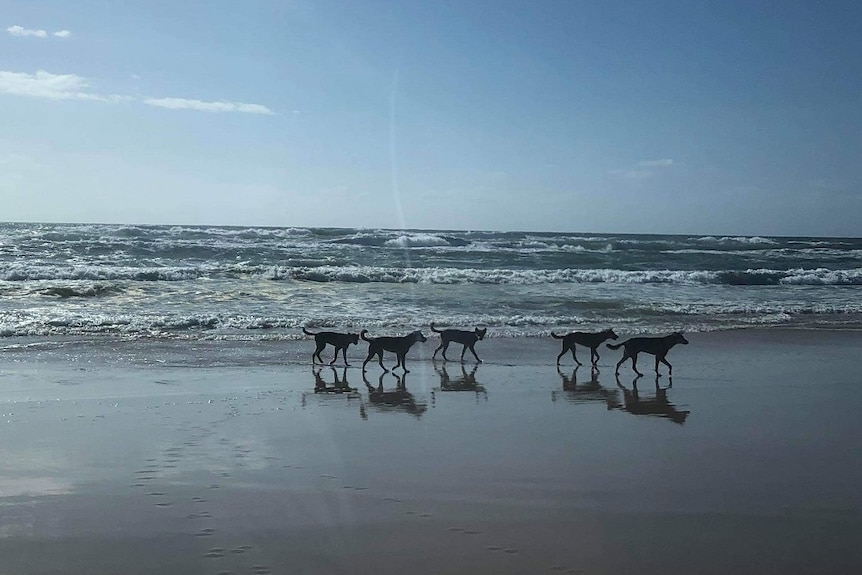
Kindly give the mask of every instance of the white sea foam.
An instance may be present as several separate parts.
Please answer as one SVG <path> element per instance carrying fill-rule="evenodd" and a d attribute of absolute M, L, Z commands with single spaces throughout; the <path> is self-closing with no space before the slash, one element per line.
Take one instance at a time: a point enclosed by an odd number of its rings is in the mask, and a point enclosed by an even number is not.
<path fill-rule="evenodd" d="M 725 236 L 721 237 L 709 236 L 705 236 L 697 239 L 697 241 L 709 243 L 728 244 L 737 243 L 735 244 L 758 245 L 775 245 L 779 242 L 773 239 L 759 236 L 753 236 L 749 237 L 745 236 Z"/>
<path fill-rule="evenodd" d="M 430 234 L 411 234 L 409 235 L 401 235 L 396 238 L 390 239 L 385 241 L 385 245 L 392 247 L 408 248 L 413 247 L 425 247 L 448 246 L 449 242 L 445 239 L 436 235 Z"/>
<path fill-rule="evenodd" d="M 842 270 L 833 270 L 822 268 L 808 270 L 800 269 L 788 270 L 787 275 L 780 279 L 780 283 L 787 285 L 834 285 L 838 286 L 843 285 L 862 285 L 862 269 Z"/>
<path fill-rule="evenodd" d="M 340 267 L 323 266 L 314 268 L 297 268 L 280 270 L 275 276 L 300 280 L 357 282 L 462 284 L 472 283 L 483 284 L 604 283 L 635 284 L 681 284 L 685 285 L 710 284 L 745 285 L 797 284 L 818 285 L 862 285 L 862 269 L 833 271 L 824 269 L 810 270 L 796 269 L 786 270 L 750 269 L 742 271 L 672 270 L 563 269 L 530 270 L 495 269 L 419 268 L 380 268 L 357 266 Z"/>
<path fill-rule="evenodd" d="M 299 280 L 324 282 L 373 283 L 490 284 L 597 283 L 650 284 L 803 285 L 862 285 L 862 268 L 835 270 L 824 268 L 794 268 L 782 270 L 759 268 L 740 270 L 632 270 L 610 269 L 540 269 L 420 267 L 335 266 L 331 265 L 305 266 L 254 265 L 244 261 L 235 264 L 219 266 L 208 264 L 192 267 L 72 266 L 13 264 L 0 264 L 0 281 L 88 280 L 93 281 L 186 281 L 204 278 L 228 278 L 240 276 L 260 277 L 273 280 Z"/>
<path fill-rule="evenodd" d="M 565 244 L 557 248 L 563 251 L 579 253 L 597 253 L 608 254 L 614 251 L 613 245 L 607 242 L 603 247 L 589 248 L 579 244 Z"/>

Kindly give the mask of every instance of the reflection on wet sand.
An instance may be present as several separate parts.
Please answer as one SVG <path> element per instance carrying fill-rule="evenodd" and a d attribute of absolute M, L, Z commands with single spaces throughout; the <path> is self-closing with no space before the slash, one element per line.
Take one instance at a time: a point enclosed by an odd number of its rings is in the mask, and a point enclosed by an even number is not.
<path fill-rule="evenodd" d="M 413 394 L 406 390 L 406 374 L 400 375 L 392 372 L 380 374 L 377 387 L 371 385 L 363 371 L 362 376 L 368 392 L 368 402 L 378 410 L 384 412 L 394 412 L 398 411 L 405 412 L 419 418 L 427 409 L 427 404 L 416 400 Z M 396 385 L 394 390 L 384 390 L 384 379 L 387 375 L 395 378 Z M 367 419 L 367 413 L 364 402 L 360 409 L 360 414 L 363 419 Z"/>
<path fill-rule="evenodd" d="M 630 390 L 621 384 L 619 378 L 616 379 L 617 386 L 622 390 L 624 398 L 624 405 L 616 407 L 635 415 L 645 415 L 665 418 L 682 425 L 686 420 L 690 412 L 679 410 L 668 400 L 667 395 L 668 390 L 672 385 L 672 378 L 668 378 L 669 383 L 666 388 L 660 387 L 658 375 L 655 379 L 655 395 L 651 397 L 646 395 L 642 397 L 637 387 L 637 383 L 641 376 L 636 376 L 632 382 L 632 389 Z"/>
<path fill-rule="evenodd" d="M 572 371 L 571 376 L 567 376 L 558 366 L 557 371 L 562 380 L 562 390 L 552 390 L 552 401 L 556 401 L 560 397 L 570 402 L 577 403 L 605 402 L 608 410 L 619 408 L 620 403 L 618 390 L 603 387 L 598 381 L 599 370 L 595 368 L 590 368 L 590 377 L 588 381 L 583 381 L 579 384 L 577 374 L 580 366 L 576 366 Z"/>
<path fill-rule="evenodd" d="M 433 364 L 434 369 L 440 378 L 439 392 L 459 392 L 470 391 L 475 393 L 477 400 L 481 394 L 487 401 L 487 392 L 485 387 L 477 382 L 475 375 L 480 365 L 475 363 L 468 374 L 464 364 L 461 364 L 461 377 L 452 378 L 447 371 L 445 364 L 438 365 L 436 361 Z"/>
<path fill-rule="evenodd" d="M 347 367 L 342 368 L 342 372 L 340 376 L 335 366 L 327 368 L 332 371 L 332 382 L 328 382 L 324 377 L 323 373 L 327 369 L 323 367 L 312 367 L 312 373 L 314 377 L 314 395 L 322 394 L 326 397 L 332 397 L 333 399 L 337 396 L 342 398 L 346 397 L 348 401 L 362 398 L 357 388 L 350 387 L 347 377 Z M 301 399 L 301 404 L 303 408 L 307 406 L 309 392 L 302 392 Z"/>
<path fill-rule="evenodd" d="M 335 367 L 330 367 L 334 380 L 330 383 L 325 380 L 322 375 L 323 368 L 312 369 L 315 380 L 315 384 L 314 393 L 356 393 L 359 391 L 355 388 L 351 388 L 347 379 L 347 367 L 342 368 L 341 377 Z"/>

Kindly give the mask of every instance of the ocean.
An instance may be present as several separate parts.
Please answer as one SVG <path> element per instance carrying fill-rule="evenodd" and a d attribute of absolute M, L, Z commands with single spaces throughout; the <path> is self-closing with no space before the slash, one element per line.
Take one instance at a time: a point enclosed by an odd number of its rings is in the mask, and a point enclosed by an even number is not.
<path fill-rule="evenodd" d="M 116 339 L 253 340 L 303 339 L 300 327 L 354 331 L 366 327 L 373 335 L 401 333 L 435 323 L 455 327 L 488 326 L 490 337 L 543 336 L 552 331 L 612 329 L 621 334 L 710 331 L 757 327 L 858 329 L 862 313 L 862 238 L 803 238 L 415 230 L 2 223 L 0 231 L 0 345 L 13 346 L 23 341 L 95 337 Z"/>

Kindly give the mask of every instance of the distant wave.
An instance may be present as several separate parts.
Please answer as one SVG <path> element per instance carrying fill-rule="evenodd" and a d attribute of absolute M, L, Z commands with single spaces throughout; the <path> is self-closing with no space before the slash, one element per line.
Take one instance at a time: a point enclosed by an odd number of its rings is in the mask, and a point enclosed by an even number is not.
<path fill-rule="evenodd" d="M 183 267 L 145 268 L 96 266 L 53 266 L 49 265 L 33 266 L 15 264 L 0 265 L 0 281 L 70 280 L 115 280 L 150 281 L 178 281 L 195 279 L 210 276 L 219 272 L 213 267 Z"/>
<path fill-rule="evenodd" d="M 424 314 L 383 318 L 362 314 L 343 314 L 336 316 L 256 315 L 221 313 L 183 313 L 167 315 L 128 313 L 116 314 L 103 313 L 95 314 L 77 313 L 71 310 L 64 313 L 50 312 L 0 313 L 0 337 L 43 336 L 117 335 L 133 338 L 237 339 L 259 340 L 302 339 L 301 326 L 334 327 L 351 330 L 364 328 L 385 333 L 402 333 L 417 326 L 426 326 L 433 320 L 441 320 L 447 325 L 483 325 L 490 328 L 489 337 L 514 337 L 548 335 L 549 331 L 574 328 L 589 329 L 617 326 L 628 334 L 683 329 L 687 331 L 709 331 L 758 326 L 795 326 L 834 328 L 858 328 L 862 304 L 833 305 L 783 304 L 750 305 L 746 304 L 678 304 L 671 302 L 648 308 L 633 308 L 592 315 L 588 320 L 577 314 L 508 314 L 483 311 L 454 313 L 445 317 Z"/>
<path fill-rule="evenodd" d="M 730 244 L 759 245 L 775 245 L 779 243 L 776 240 L 769 238 L 758 236 L 753 236 L 749 237 L 745 236 L 725 236 L 721 237 L 707 236 L 697 238 L 697 241 L 705 243 Z"/>
<path fill-rule="evenodd" d="M 490 269 L 437 267 L 427 268 L 408 267 L 404 268 L 364 266 L 271 266 L 239 263 L 219 266 L 144 268 L 120 267 L 0 265 L 0 281 L 54 280 L 129 281 L 184 281 L 202 278 L 215 279 L 221 278 L 260 277 L 272 280 L 289 280 L 323 282 L 368 283 L 495 284 L 594 283 L 645 284 L 712 284 L 735 285 L 862 285 L 862 268 L 835 270 L 824 268 L 808 269 L 798 268 L 782 270 L 760 269 L 714 271 L 696 270 L 547 269 Z"/>
<path fill-rule="evenodd" d="M 288 279 L 324 282 L 358 282 L 464 284 L 470 283 L 485 284 L 596 283 L 647 284 L 714 284 L 737 285 L 862 285 L 862 267 L 850 270 L 808 269 L 773 270 L 765 269 L 751 269 L 743 271 L 686 271 L 666 270 L 640 271 L 597 269 L 522 270 L 502 269 L 489 270 L 444 268 L 391 268 L 322 266 L 315 268 L 295 268 L 272 271 L 271 279 Z"/>
<path fill-rule="evenodd" d="M 346 237 L 333 239 L 330 243 L 377 247 L 411 248 L 434 247 L 461 247 L 469 245 L 471 241 L 449 235 L 426 233 L 408 233 L 394 234 L 390 232 L 381 232 L 360 232 Z"/>
<path fill-rule="evenodd" d="M 431 234 L 414 234 L 410 235 L 402 235 L 396 238 L 385 240 L 384 245 L 403 248 L 416 247 L 450 246 L 450 243 L 446 238 Z"/>
<path fill-rule="evenodd" d="M 122 292 L 122 288 L 114 284 L 86 284 L 84 285 L 60 285 L 40 287 L 32 291 L 37 294 L 45 296 L 52 296 L 62 298 L 85 297 L 96 297 L 106 295 L 112 295 Z"/>
<path fill-rule="evenodd" d="M 565 251 L 580 253 L 601 253 L 608 254 L 614 251 L 613 245 L 610 243 L 606 243 L 603 247 L 593 248 L 589 248 L 579 244 L 565 244 L 560 248 Z"/>

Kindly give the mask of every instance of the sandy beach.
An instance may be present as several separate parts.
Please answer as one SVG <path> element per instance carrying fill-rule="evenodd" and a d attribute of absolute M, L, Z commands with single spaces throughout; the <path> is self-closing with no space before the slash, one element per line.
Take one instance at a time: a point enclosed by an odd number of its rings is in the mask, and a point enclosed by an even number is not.
<path fill-rule="evenodd" d="M 599 372 L 574 367 L 568 355 L 557 369 L 558 341 L 547 338 L 492 338 L 476 345 L 484 364 L 430 361 L 437 339 L 415 347 L 408 357 L 409 374 L 399 378 L 370 363 L 364 379 L 360 368 L 366 344 L 350 348 L 351 367 L 311 367 L 312 342 L 133 342 L 106 344 L 101 340 L 6 347 L 0 355 L 0 575 L 23 574 L 520 573 L 850 573 L 862 568 L 858 535 L 862 530 L 862 441 L 858 426 L 862 392 L 857 361 L 862 339 L 860 332 L 764 330 L 690 334 L 690 344 L 670 351 L 675 376 L 655 378 L 646 357 L 639 363 L 645 377 L 636 379 L 628 364 L 614 377 L 619 351 L 603 349 Z"/>

